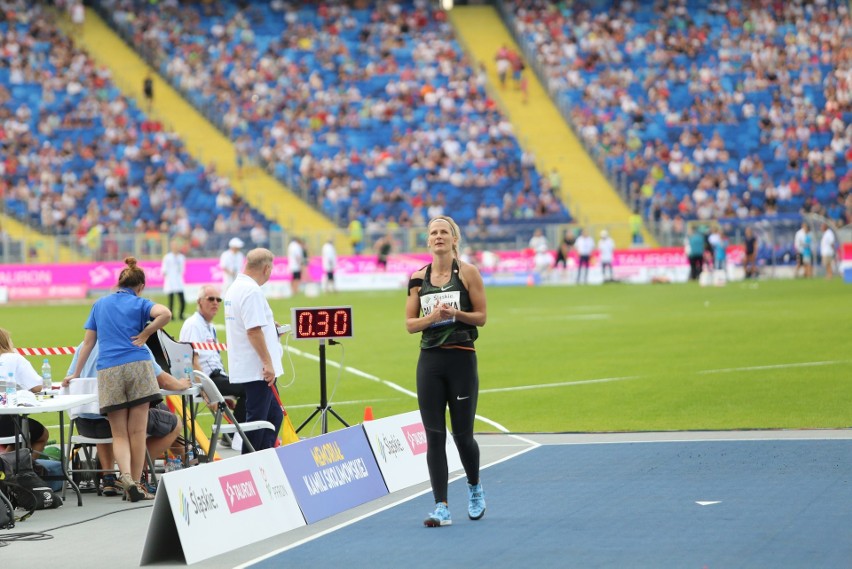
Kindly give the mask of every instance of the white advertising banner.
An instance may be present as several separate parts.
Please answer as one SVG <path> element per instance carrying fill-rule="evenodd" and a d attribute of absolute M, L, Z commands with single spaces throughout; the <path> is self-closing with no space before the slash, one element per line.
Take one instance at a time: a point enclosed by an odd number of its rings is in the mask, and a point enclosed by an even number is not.
<path fill-rule="evenodd" d="M 262 451 L 164 474 L 158 488 L 141 561 L 143 565 L 182 556 L 188 565 L 285 532 L 306 525 L 294 494 L 274 449 Z"/>
<path fill-rule="evenodd" d="M 371 421 L 364 422 L 363 426 L 389 492 L 400 490 L 429 480 L 428 469 L 426 463 L 426 437 L 419 411 L 411 412 Z M 452 472 L 463 468 L 452 436 L 448 432 L 447 441 L 447 454 L 449 471 Z"/>

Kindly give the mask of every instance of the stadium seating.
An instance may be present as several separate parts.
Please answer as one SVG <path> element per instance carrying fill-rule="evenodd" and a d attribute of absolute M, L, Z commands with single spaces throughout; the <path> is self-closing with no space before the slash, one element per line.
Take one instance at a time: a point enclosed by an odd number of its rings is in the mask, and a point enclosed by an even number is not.
<path fill-rule="evenodd" d="M 629 189 L 631 198 L 651 221 L 736 218 L 748 220 L 816 212 L 844 223 L 852 222 L 852 127 L 852 62 L 848 2 L 836 0 L 804 5 L 799 3 L 705 2 L 687 0 L 671 3 L 621 2 L 607 1 L 570 5 L 534 0 L 509 1 L 511 23 L 528 52 L 535 56 L 555 98 L 593 154 L 601 160 L 610 174 Z"/>
<path fill-rule="evenodd" d="M 176 134 L 164 131 L 160 124 L 151 120 L 112 84 L 107 70 L 100 68 L 61 32 L 39 6 L 19 1 L 0 24 L 0 43 L 3 49 L 0 71 L 0 95 L 5 156 L 1 180 L 6 212 L 47 233 L 76 235 L 86 247 L 102 240 L 102 235 L 159 231 L 166 235 L 180 234 L 188 238 L 193 227 L 213 228 L 217 215 L 233 221 L 222 236 L 211 234 L 206 244 L 210 251 L 219 251 L 230 236 L 247 232 L 257 222 L 269 225 L 262 215 L 232 197 L 230 183 L 193 160 Z"/>
<path fill-rule="evenodd" d="M 522 152 L 508 122 L 485 93 L 483 75 L 467 60 L 442 12 L 428 2 L 385 3 L 364 8 L 333 4 L 305 5 L 260 1 L 153 7 L 142 0 L 102 0 L 102 13 L 196 106 L 240 144 L 246 160 L 257 160 L 343 226 L 356 216 L 366 225 L 404 224 L 445 210 L 465 226 L 483 205 L 499 207 L 501 221 L 523 217 L 565 222 L 571 219 L 560 199 L 553 200 L 546 181 L 531 164 L 521 165 Z M 526 187 L 525 208 L 516 205 Z"/>

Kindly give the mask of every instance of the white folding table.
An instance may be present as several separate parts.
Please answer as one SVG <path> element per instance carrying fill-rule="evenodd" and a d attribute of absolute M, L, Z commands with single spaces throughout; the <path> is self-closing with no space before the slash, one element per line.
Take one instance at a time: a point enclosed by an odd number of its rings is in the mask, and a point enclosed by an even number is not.
<path fill-rule="evenodd" d="M 61 462 L 63 474 L 65 478 L 77 495 L 78 506 L 82 506 L 82 499 L 80 491 L 69 475 L 67 469 L 67 454 L 65 446 L 65 431 L 64 427 L 65 417 L 65 412 L 80 406 L 97 401 L 97 394 L 71 395 L 59 394 L 39 402 L 33 406 L 0 407 L 0 415 L 20 416 L 20 432 L 18 426 L 18 421 L 15 422 L 15 437 L 28 439 L 28 421 L 30 415 L 55 412 L 59 412 L 59 439 L 62 458 Z"/>

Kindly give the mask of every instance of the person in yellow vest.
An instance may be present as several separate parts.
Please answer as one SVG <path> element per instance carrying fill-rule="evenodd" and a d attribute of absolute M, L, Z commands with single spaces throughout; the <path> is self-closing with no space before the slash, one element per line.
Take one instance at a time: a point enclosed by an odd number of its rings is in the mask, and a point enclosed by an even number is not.
<path fill-rule="evenodd" d="M 353 252 L 358 255 L 361 251 L 363 246 L 364 230 L 361 221 L 357 218 L 353 218 L 350 222 L 348 227 L 350 239 L 353 248 Z"/>
<path fill-rule="evenodd" d="M 631 242 L 634 244 L 643 244 L 642 227 L 642 218 L 638 211 L 634 211 L 630 216 L 628 221 L 631 233 Z"/>

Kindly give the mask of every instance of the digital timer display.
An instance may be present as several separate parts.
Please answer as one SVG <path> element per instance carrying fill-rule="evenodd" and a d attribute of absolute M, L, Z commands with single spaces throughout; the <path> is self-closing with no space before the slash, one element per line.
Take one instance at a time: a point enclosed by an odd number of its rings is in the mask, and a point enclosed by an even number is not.
<path fill-rule="evenodd" d="M 351 307 L 324 307 L 292 308 L 292 326 L 295 339 L 329 339 L 348 338 L 353 336 Z"/>

